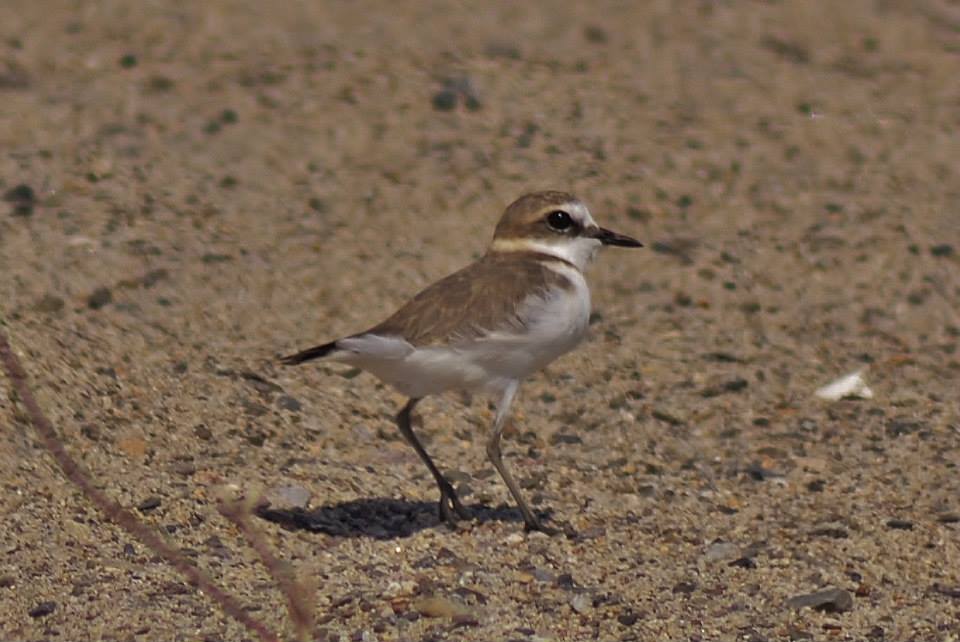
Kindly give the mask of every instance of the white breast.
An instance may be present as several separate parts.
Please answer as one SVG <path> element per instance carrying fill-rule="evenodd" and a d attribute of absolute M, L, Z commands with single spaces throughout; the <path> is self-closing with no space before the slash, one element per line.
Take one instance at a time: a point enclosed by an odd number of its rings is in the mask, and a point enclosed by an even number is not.
<path fill-rule="evenodd" d="M 524 304 L 519 316 L 524 322 L 522 329 L 506 329 L 495 332 L 469 346 L 465 346 L 460 349 L 470 362 L 480 365 L 492 378 L 520 380 L 541 369 L 554 360 L 577 346 L 586 335 L 591 307 L 590 292 L 582 273 L 575 268 L 562 264 L 551 264 L 551 268 L 565 275 L 573 285 L 573 289 L 556 288 L 542 296 L 532 296 Z"/>

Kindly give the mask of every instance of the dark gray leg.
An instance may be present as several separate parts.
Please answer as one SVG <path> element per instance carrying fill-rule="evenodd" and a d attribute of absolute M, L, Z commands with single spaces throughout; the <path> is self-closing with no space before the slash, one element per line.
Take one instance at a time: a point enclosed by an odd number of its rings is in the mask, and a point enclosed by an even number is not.
<path fill-rule="evenodd" d="M 502 461 L 500 443 L 501 437 L 511 405 L 519 386 L 519 382 L 513 382 L 505 390 L 498 405 L 492 433 L 487 443 L 486 449 L 489 458 L 506 484 L 510 492 L 517 504 L 523 516 L 526 530 L 534 530 L 551 534 L 556 533 L 555 529 L 545 527 L 529 507 L 522 496 L 519 487 Z"/>
<path fill-rule="evenodd" d="M 440 490 L 441 496 L 438 506 L 439 519 L 447 522 L 451 527 L 455 526 L 458 518 L 469 519 L 469 513 L 459 500 L 453 487 L 437 468 L 412 430 L 411 421 L 411 412 L 421 398 L 411 398 L 398 414 L 396 420 L 399 430 L 404 437 L 412 446 L 433 475 Z"/>

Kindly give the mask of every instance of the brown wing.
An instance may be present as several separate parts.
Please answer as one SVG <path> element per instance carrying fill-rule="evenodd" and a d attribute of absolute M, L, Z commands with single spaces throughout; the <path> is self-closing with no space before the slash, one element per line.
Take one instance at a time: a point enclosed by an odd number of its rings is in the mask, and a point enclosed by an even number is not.
<path fill-rule="evenodd" d="M 543 259 L 555 259 L 534 253 L 518 252 L 506 254 L 489 254 L 467 267 L 444 278 L 422 291 L 385 321 L 368 331 L 373 334 L 404 337 L 412 345 L 421 346 L 480 336 L 486 331 L 507 327 L 522 327 L 525 321 L 516 314 L 524 300 L 533 293 L 543 293 L 555 287 L 572 288 L 573 284 L 563 275 L 548 267 Z"/>

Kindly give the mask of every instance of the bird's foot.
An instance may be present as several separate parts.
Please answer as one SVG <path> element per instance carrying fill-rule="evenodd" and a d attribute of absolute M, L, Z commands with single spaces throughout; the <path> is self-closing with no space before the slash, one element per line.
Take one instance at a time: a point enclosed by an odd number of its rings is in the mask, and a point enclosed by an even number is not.
<path fill-rule="evenodd" d="M 459 519 L 468 519 L 471 517 L 469 512 L 461 502 L 452 486 L 448 483 L 441 488 L 441 497 L 438 503 L 438 515 L 440 520 L 445 522 L 452 528 L 456 528 Z"/>
<path fill-rule="evenodd" d="M 527 532 L 540 532 L 551 537 L 563 535 L 570 539 L 575 539 L 577 536 L 577 532 L 572 525 L 567 522 L 558 523 L 558 527 L 545 525 L 539 518 L 532 514 L 524 516 L 524 530 Z"/>

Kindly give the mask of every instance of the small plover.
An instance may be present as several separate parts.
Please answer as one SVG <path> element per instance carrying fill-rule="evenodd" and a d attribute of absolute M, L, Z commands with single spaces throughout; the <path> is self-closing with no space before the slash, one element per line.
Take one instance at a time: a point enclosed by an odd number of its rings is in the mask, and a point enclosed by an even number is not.
<path fill-rule="evenodd" d="M 409 398 L 395 418 L 400 431 L 429 469 L 440 489 L 439 517 L 452 525 L 469 515 L 449 481 L 440 472 L 412 430 L 410 413 L 424 396 L 453 390 L 474 391 L 495 395 L 498 402 L 493 427 L 486 445 L 487 453 L 519 507 L 528 530 L 549 531 L 525 502 L 518 486 L 502 460 L 500 442 L 508 413 L 521 381 L 579 344 L 586 334 L 591 310 L 591 294 L 582 272 L 602 245 L 641 247 L 640 241 L 598 226 L 585 205 L 568 192 L 546 191 L 524 195 L 505 209 L 487 252 L 479 260 L 425 288 L 386 320 L 368 330 L 281 358 L 284 364 L 296 365 L 319 357 L 343 362 L 368 371 Z"/>

